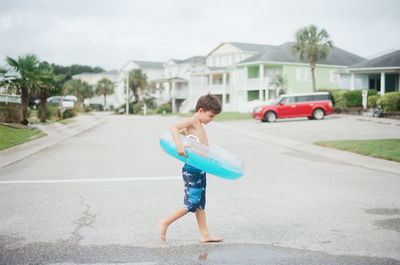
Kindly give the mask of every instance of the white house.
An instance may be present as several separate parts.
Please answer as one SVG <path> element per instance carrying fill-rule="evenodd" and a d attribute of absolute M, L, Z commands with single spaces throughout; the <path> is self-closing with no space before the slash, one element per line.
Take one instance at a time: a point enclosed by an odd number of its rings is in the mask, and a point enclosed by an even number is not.
<path fill-rule="evenodd" d="M 122 67 L 120 71 L 120 81 L 117 87 L 116 93 L 121 100 L 119 106 L 126 103 L 127 97 L 127 80 L 129 72 L 135 69 L 141 69 L 143 73 L 147 76 L 147 82 L 150 83 L 155 82 L 163 77 L 164 71 L 163 67 L 164 63 L 160 62 L 144 61 L 131 60 Z M 132 92 L 128 90 L 129 101 L 133 100 Z M 140 96 L 144 96 L 141 93 Z"/>
<path fill-rule="evenodd" d="M 192 92 L 191 83 L 191 78 L 193 73 L 197 73 L 202 71 L 206 68 L 205 61 L 203 56 L 194 56 L 184 60 L 180 60 L 172 59 L 168 61 L 164 64 L 164 73 L 162 78 L 156 80 L 158 86 L 162 88 L 160 94 L 158 95 L 157 102 L 158 104 L 162 104 L 171 101 L 172 105 L 172 111 L 177 112 L 181 109 L 183 101 L 191 97 Z"/>
<path fill-rule="evenodd" d="M 116 70 L 111 70 L 113 71 L 109 71 L 98 73 L 83 73 L 72 76 L 72 79 L 78 79 L 82 81 L 87 82 L 92 88 L 95 91 L 97 84 L 97 82 L 104 78 L 108 79 L 113 82 L 115 88 L 119 83 L 120 82 L 119 77 L 119 72 Z M 100 95 L 96 95 L 91 98 L 86 100 L 85 99 L 85 104 L 104 104 L 104 96 Z M 118 99 L 114 93 L 113 95 L 109 95 L 106 97 L 107 105 L 108 106 L 103 106 L 107 109 L 112 105 L 117 106 L 119 102 Z"/>

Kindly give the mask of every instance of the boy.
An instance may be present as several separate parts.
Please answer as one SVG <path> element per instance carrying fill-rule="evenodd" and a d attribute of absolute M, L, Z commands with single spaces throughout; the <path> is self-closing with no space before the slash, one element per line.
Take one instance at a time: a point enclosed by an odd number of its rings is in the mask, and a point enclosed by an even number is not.
<path fill-rule="evenodd" d="M 158 225 L 159 235 L 162 241 L 166 242 L 166 232 L 168 227 L 171 223 L 185 215 L 189 212 L 195 212 L 200 232 L 200 243 L 219 242 L 224 239 L 211 236 L 206 225 L 205 206 L 206 178 L 206 173 L 203 171 L 187 164 L 185 164 L 182 171 L 185 189 L 184 206 L 178 209 L 168 217 L 158 221 Z M 207 136 L 202 124 L 207 124 L 212 121 L 215 116 L 221 112 L 221 105 L 218 99 L 210 93 L 199 98 L 196 105 L 196 113 L 191 117 L 182 122 L 173 125 L 170 129 L 173 138 L 176 145 L 178 154 L 187 157 L 185 150 L 187 146 L 183 145 L 179 135 L 180 131 L 187 135 L 194 135 L 198 137 L 200 142 L 205 145 L 208 146 Z"/>

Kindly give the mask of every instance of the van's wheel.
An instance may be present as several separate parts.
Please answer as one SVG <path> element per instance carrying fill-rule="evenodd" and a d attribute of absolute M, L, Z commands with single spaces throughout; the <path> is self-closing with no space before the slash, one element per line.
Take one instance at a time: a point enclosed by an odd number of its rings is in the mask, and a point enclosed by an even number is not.
<path fill-rule="evenodd" d="M 313 116 L 312 117 L 317 120 L 319 120 L 323 119 L 325 115 L 324 110 L 323 110 L 319 108 L 317 109 L 315 109 L 313 113 Z"/>
<path fill-rule="evenodd" d="M 269 112 L 265 113 L 263 122 L 264 121 L 271 122 L 275 122 L 277 117 L 276 118 L 276 114 L 272 111 L 267 111 Z"/>

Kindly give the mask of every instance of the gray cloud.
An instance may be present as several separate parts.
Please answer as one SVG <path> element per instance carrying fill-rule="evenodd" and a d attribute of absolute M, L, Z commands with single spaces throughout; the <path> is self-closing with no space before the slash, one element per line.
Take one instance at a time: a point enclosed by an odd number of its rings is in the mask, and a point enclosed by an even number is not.
<path fill-rule="evenodd" d="M 74 63 L 103 66 L 107 69 L 119 68 L 129 59 L 164 61 L 170 58 L 184 58 L 196 55 L 205 55 L 221 42 L 232 41 L 278 44 L 293 40 L 296 30 L 305 25 L 315 24 L 326 29 L 337 46 L 362 56 L 366 56 L 386 50 L 400 47 L 400 35 L 398 31 L 400 24 L 400 2 L 396 0 L 386 0 L 348 1 L 344 0 L 330 1 L 309 0 L 263 1 L 254 0 L 244 1 L 227 0 L 213 1 L 209 0 L 197 1 L 192 0 L 128 1 L 119 0 L 107 1 L 72 0 L 68 1 L 14 1 L 2 0 L 0 12 L 0 65 L 6 56 L 16 56 L 34 52 L 43 60 L 65 65 Z"/>

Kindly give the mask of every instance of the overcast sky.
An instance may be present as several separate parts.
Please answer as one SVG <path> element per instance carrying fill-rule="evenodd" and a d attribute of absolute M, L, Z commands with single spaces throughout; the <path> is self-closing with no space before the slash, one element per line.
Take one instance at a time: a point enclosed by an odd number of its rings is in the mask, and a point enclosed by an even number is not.
<path fill-rule="evenodd" d="M 169 59 L 183 59 L 197 55 L 206 55 L 221 43 L 231 41 L 278 45 L 288 41 L 293 41 L 296 30 L 304 26 L 314 24 L 321 28 L 325 28 L 336 46 L 361 56 L 366 57 L 392 49 L 400 49 L 400 0 L 240 0 L 144 0 L 140 1 L 126 0 L 98 1 L 80 0 L 24 0 L 0 0 L 0 65 L 4 65 L 6 56 L 15 57 L 29 53 L 34 53 L 42 60 L 63 65 L 80 64 L 103 67 L 107 70 L 119 69 L 129 60 L 165 61 Z"/>

